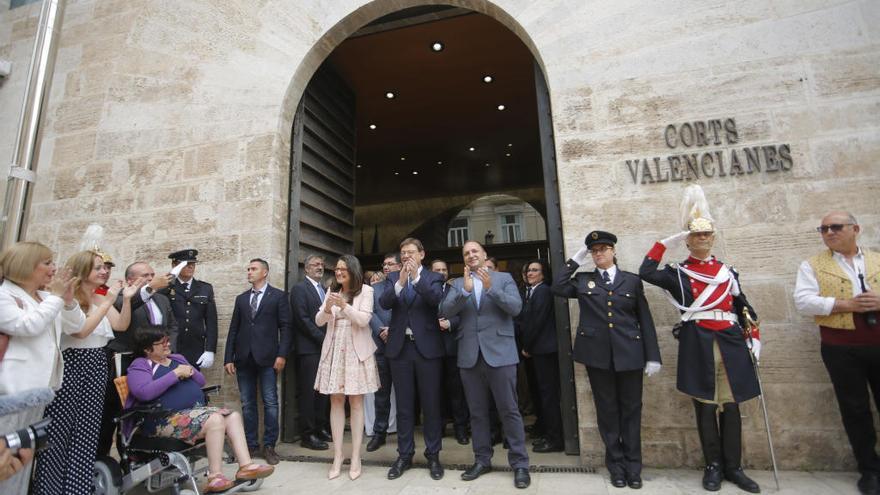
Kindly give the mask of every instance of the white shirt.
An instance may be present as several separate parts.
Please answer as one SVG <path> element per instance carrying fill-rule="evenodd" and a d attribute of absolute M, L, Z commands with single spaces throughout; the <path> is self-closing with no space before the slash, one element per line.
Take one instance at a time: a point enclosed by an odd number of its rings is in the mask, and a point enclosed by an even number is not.
<path fill-rule="evenodd" d="M 91 334 L 85 338 L 78 338 L 71 335 L 80 331 L 74 327 L 74 329 L 64 328 L 64 333 L 61 337 L 61 349 L 75 348 L 84 349 L 104 347 L 108 342 L 114 338 L 112 327 L 109 320 L 105 315 L 101 320 Z"/>
<path fill-rule="evenodd" d="M 403 278 L 398 280 L 398 283 L 394 284 L 395 295 L 399 297 L 404 287 L 400 282 L 405 282 Z M 411 285 L 414 286 L 419 282 L 421 272 L 424 267 L 420 265 L 417 270 L 417 274 L 415 278 L 410 281 Z M 413 335 L 413 332 L 411 328 L 407 327 L 405 330 L 405 335 Z M 413 291 L 415 290 L 413 286 Z"/>
<path fill-rule="evenodd" d="M 190 290 L 191 284 L 193 279 L 191 279 L 188 281 L 184 281 L 178 277 L 177 280 L 179 283 L 185 286 L 184 288 L 186 291 Z"/>
<path fill-rule="evenodd" d="M 251 292 L 249 294 L 248 304 L 251 305 L 251 300 L 254 296 L 253 291 L 260 291 L 257 295 L 257 299 L 256 308 L 258 311 L 262 299 L 265 294 L 267 289 L 268 289 L 269 285 L 268 283 L 264 283 L 264 284 L 261 288 L 257 288 L 252 286 Z"/>
<path fill-rule="evenodd" d="M 311 278 L 307 276 L 306 279 L 311 282 L 322 303 L 326 295 L 326 291 L 322 285 Z"/>
<path fill-rule="evenodd" d="M 797 309 L 803 314 L 813 316 L 825 316 L 831 314 L 836 298 L 832 297 L 824 297 L 819 295 L 819 285 L 814 270 L 807 259 L 801 263 L 798 271 L 794 293 L 794 299 Z M 843 255 L 833 251 L 832 256 L 850 280 L 854 297 L 862 293 L 861 284 L 858 274 L 866 274 L 864 254 L 859 247 L 857 254 L 852 259 L 854 267 L 849 265 Z M 870 291 L 870 286 L 865 279 L 865 285 Z"/>
<path fill-rule="evenodd" d="M 602 279 L 603 277 L 603 273 L 607 272 L 611 283 L 613 283 L 616 275 L 617 269 L 616 265 L 612 265 L 608 268 L 603 270 L 598 268 L 597 269 L 599 273 L 599 278 Z"/>

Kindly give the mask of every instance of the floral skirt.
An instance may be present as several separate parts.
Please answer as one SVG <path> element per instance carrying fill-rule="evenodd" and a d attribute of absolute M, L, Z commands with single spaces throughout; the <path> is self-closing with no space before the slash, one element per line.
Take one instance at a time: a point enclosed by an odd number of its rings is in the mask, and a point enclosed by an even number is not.
<path fill-rule="evenodd" d="M 370 355 L 366 360 L 360 361 L 355 352 L 350 321 L 346 318 L 338 317 L 335 322 L 334 331 L 324 338 L 331 339 L 329 353 L 320 361 L 314 387 L 319 392 L 326 395 L 333 394 L 360 395 L 374 392 L 379 389 L 380 381 L 374 356 Z"/>
<path fill-rule="evenodd" d="M 204 424 L 212 414 L 217 413 L 227 417 L 232 411 L 225 408 L 201 406 L 197 406 L 192 408 L 181 410 L 157 421 L 152 431 L 147 433 L 147 436 L 173 438 L 192 444 L 201 438 L 201 434 Z"/>

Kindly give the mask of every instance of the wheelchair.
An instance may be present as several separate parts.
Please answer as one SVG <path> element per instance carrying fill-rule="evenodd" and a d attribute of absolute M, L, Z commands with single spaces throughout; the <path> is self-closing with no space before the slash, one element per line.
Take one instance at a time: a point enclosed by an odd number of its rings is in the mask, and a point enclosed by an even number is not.
<path fill-rule="evenodd" d="M 95 495 L 123 495 L 143 484 L 149 494 L 170 488 L 171 495 L 200 495 L 196 479 L 207 475 L 206 450 L 204 440 L 192 445 L 174 438 L 148 437 L 139 435 L 138 430 L 146 419 L 167 414 L 157 403 L 149 403 L 125 411 L 113 420 L 117 424 L 116 441 L 119 460 L 105 455 L 95 461 L 93 482 Z M 261 487 L 263 479 L 236 481 L 234 486 L 220 493 L 225 494 L 255 491 Z M 128 391 L 125 376 L 114 379 L 121 400 L 124 404 Z M 224 462 L 234 463 L 234 456 L 228 451 L 228 444 L 224 450 Z M 217 386 L 202 388 L 207 400 L 208 394 L 215 393 L 221 388 Z M 131 421 L 132 428 L 127 432 L 122 426 L 124 421 Z"/>

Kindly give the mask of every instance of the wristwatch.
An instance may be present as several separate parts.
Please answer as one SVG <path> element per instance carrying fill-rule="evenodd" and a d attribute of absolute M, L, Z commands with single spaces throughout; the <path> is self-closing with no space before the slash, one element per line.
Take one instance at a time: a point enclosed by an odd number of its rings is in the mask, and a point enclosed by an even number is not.
<path fill-rule="evenodd" d="M 153 294 L 154 290 L 152 286 L 147 285 L 145 288 L 146 292 L 151 295 Z"/>

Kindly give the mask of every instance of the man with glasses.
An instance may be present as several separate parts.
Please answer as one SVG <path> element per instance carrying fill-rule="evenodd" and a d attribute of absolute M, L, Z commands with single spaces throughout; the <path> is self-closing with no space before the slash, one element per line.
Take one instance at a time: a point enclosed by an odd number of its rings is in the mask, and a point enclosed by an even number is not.
<path fill-rule="evenodd" d="M 832 211 L 825 216 L 817 229 L 827 249 L 800 264 L 793 298 L 800 313 L 813 316 L 820 329 L 821 343 L 821 356 L 828 372 L 837 398 L 842 420 L 861 474 L 857 486 L 862 494 L 880 494 L 880 462 L 876 450 L 876 432 L 870 407 L 869 388 L 874 397 L 875 405 L 880 408 L 880 328 L 876 320 L 880 311 L 880 297 L 875 290 L 880 284 L 880 254 L 862 249 L 857 242 L 861 228 L 852 214 L 842 211 Z"/>
<path fill-rule="evenodd" d="M 374 355 L 380 379 L 380 389 L 373 394 L 375 415 L 371 428 L 373 435 L 367 445 L 366 449 L 369 453 L 375 451 L 385 444 L 391 418 L 391 391 L 393 382 L 390 368 L 385 355 L 385 350 L 391 317 L 391 311 L 381 307 L 379 299 L 386 289 L 392 285 L 387 279 L 389 274 L 400 270 L 401 266 L 399 254 L 395 253 L 387 253 L 384 258 L 382 265 L 382 270 L 386 278 L 373 285 L 374 297 L 373 315 L 370 322 L 373 339 L 377 347 Z"/>

